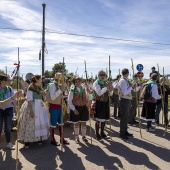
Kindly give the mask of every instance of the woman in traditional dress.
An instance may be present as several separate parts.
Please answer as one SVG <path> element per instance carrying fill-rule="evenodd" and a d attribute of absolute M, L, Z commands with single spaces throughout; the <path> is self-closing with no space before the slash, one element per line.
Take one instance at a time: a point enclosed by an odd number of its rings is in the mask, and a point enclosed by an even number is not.
<path fill-rule="evenodd" d="M 98 79 L 94 82 L 93 87 L 93 96 L 96 101 L 95 110 L 95 112 L 94 117 L 96 121 L 95 125 L 96 135 L 97 140 L 101 142 L 103 141 L 103 137 L 105 139 L 109 139 L 110 137 L 104 133 L 104 130 L 106 122 L 107 121 L 110 119 L 109 108 L 110 110 L 109 101 L 109 95 L 111 95 L 113 90 L 112 84 L 109 81 L 107 84 L 106 73 L 106 72 L 102 70 L 98 72 Z M 101 128 L 100 134 L 99 132 L 100 126 Z"/>
<path fill-rule="evenodd" d="M 25 142 L 25 148 L 29 148 L 29 142 L 38 142 L 39 146 L 40 145 L 42 144 L 42 140 L 47 140 L 48 138 L 49 126 L 48 115 L 47 110 L 43 101 L 43 97 L 44 93 L 42 88 L 41 87 L 41 76 L 39 75 L 34 75 L 31 80 L 31 84 L 28 89 L 26 96 L 27 101 L 22 105 L 20 112 L 21 112 L 20 123 L 20 128 L 19 139 L 24 142 Z"/>

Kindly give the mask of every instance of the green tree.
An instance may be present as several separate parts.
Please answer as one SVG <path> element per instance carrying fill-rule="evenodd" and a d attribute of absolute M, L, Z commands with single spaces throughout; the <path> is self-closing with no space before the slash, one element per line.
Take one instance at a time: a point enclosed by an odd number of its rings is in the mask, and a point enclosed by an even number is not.
<path fill-rule="evenodd" d="M 63 67 L 63 64 L 64 63 L 59 62 L 61 63 L 57 63 L 53 66 L 52 71 L 52 76 L 53 78 L 56 72 L 61 72 L 62 73 L 63 72 L 63 68 L 64 68 L 64 74 L 66 75 L 68 71 L 67 69 L 66 71 L 66 67 L 65 62 Z"/>
<path fill-rule="evenodd" d="M 50 78 L 54 77 L 52 75 L 52 71 L 50 71 L 46 70 L 44 74 L 45 76 L 45 77 Z"/>
<path fill-rule="evenodd" d="M 74 75 L 73 73 L 70 73 L 66 75 L 67 79 L 72 79 Z"/>
<path fill-rule="evenodd" d="M 12 78 L 11 82 L 11 86 L 13 89 L 17 89 L 17 85 L 18 87 L 17 83 L 19 82 L 19 89 L 22 89 L 21 80 L 23 80 L 22 76 L 21 78 L 20 76 L 17 81 L 17 77 L 19 76 L 16 76 Z"/>
<path fill-rule="evenodd" d="M 6 75 L 4 71 L 2 70 L 0 70 L 0 74 L 5 75 Z"/>

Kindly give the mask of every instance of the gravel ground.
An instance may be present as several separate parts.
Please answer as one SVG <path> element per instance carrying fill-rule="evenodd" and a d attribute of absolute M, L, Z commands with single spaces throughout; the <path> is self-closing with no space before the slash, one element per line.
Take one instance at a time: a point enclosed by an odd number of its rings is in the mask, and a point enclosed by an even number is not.
<path fill-rule="evenodd" d="M 89 140 L 89 144 L 86 145 L 81 139 L 79 144 L 75 144 L 74 140 L 73 127 L 64 127 L 65 137 L 70 141 L 70 145 L 64 147 L 63 153 L 61 150 L 61 147 L 55 147 L 50 144 L 50 140 L 44 141 L 42 146 L 40 146 L 35 143 L 33 143 L 29 149 L 24 149 L 22 143 L 19 143 L 19 164 L 18 169 L 29 170 L 53 170 L 57 169 L 70 170 L 94 170 L 92 169 L 101 170 L 113 170 L 117 169 L 134 170 L 138 169 L 139 170 L 155 169 L 168 170 L 170 169 L 170 137 L 169 128 L 167 134 L 163 137 L 164 128 L 160 126 L 156 128 L 155 132 L 150 133 L 145 130 L 146 126 L 146 122 L 142 120 L 142 137 L 141 139 L 138 126 L 129 126 L 129 132 L 134 134 L 134 137 L 130 137 L 128 141 L 123 140 L 119 138 L 119 120 L 111 119 L 111 131 L 109 123 L 106 128 L 106 132 L 112 135 L 112 139 L 106 140 L 102 143 L 98 142 L 95 138 L 94 127 L 94 122 L 92 119 L 92 134 L 93 138 L 92 145 L 90 144 L 89 121 L 87 124 L 87 136 Z M 0 170 L 14 170 L 16 166 L 16 151 L 11 151 L 5 148 L 6 144 L 4 135 L 2 135 L 0 146 Z M 16 135 L 16 130 L 12 134 L 13 143 L 15 143 Z M 58 134 L 58 130 L 56 130 L 56 139 L 59 140 Z"/>

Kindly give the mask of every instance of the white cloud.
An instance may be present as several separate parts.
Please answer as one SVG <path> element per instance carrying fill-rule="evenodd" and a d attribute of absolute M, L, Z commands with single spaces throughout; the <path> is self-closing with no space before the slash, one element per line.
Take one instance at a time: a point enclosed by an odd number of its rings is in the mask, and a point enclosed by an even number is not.
<path fill-rule="evenodd" d="M 1 3 L 0 14 L 3 19 L 6 20 L 15 26 L 17 26 L 17 28 L 21 28 L 26 29 L 31 27 L 35 29 L 40 28 L 41 26 L 41 22 L 42 18 L 40 14 L 40 13 L 37 12 L 27 8 L 22 1 L 18 2 L 12 0 L 8 1 L 4 0 L 1 0 Z"/>
<path fill-rule="evenodd" d="M 45 57 L 45 61 L 46 69 L 50 70 L 55 63 L 62 62 L 62 57 L 65 57 L 65 62 L 69 71 L 74 73 L 78 66 L 78 74 L 80 75 L 84 74 L 84 59 L 87 63 L 88 73 L 94 72 L 95 75 L 99 70 L 108 68 L 108 56 L 111 55 L 111 66 L 113 77 L 118 74 L 119 69 L 126 67 L 130 69 L 131 67 L 131 58 L 133 58 L 135 66 L 140 63 L 144 65 L 144 71 L 148 77 L 151 66 L 156 66 L 158 62 L 161 69 L 164 65 L 166 72 L 170 72 L 170 68 L 168 65 L 170 51 L 167 46 L 166 48 L 161 46 L 154 46 L 147 44 L 141 44 L 118 41 L 111 41 L 84 37 L 80 37 L 58 34 L 51 34 L 47 32 L 46 35 L 46 45 L 48 53 Z M 77 33 L 83 34 L 85 30 L 88 34 L 101 36 L 102 35 L 110 37 L 125 38 L 144 41 L 151 41 L 156 40 L 153 35 L 158 32 L 159 26 L 153 28 L 154 23 L 160 23 L 164 21 L 163 16 L 164 12 L 160 13 L 163 15 L 156 14 L 156 9 L 147 5 L 146 1 L 140 5 L 134 1 L 132 2 L 133 6 L 127 6 L 127 10 L 124 10 L 125 6 L 118 4 L 112 2 L 114 1 L 104 0 L 99 0 L 105 7 L 110 9 L 108 14 L 112 15 L 104 21 L 101 20 L 101 25 L 91 25 L 86 21 L 82 21 L 82 23 L 87 22 L 87 28 L 84 28 L 80 23 L 76 25 L 66 17 L 67 13 L 61 17 L 57 17 L 56 13 L 61 15 L 60 9 L 56 10 L 47 3 L 46 20 L 46 28 L 70 32 L 75 29 Z M 0 53 L 1 65 L 5 66 L 9 64 L 9 71 L 14 69 L 13 63 L 17 61 L 17 47 L 20 47 L 21 68 L 21 72 L 25 74 L 27 72 L 40 73 L 41 69 L 40 67 L 41 63 L 38 59 L 38 54 L 41 47 L 41 33 L 35 32 L 15 32 L 7 30 L 1 30 L 0 33 L 1 40 L 0 45 Z M 31 29 L 40 30 L 42 27 L 42 11 L 38 11 L 38 9 L 42 9 L 40 0 L 36 0 L 36 4 L 31 1 L 11 1 L 1 0 L 0 16 L 3 24 L 4 21 L 9 23 L 9 27 L 13 27 L 25 29 Z M 123 13 L 119 16 L 115 17 L 115 13 L 111 13 L 115 10 Z M 66 8 L 66 11 L 74 13 L 74 9 Z M 102 23 L 107 23 L 106 25 L 102 27 Z M 117 25 L 118 29 L 114 30 Z M 106 32 L 104 28 L 108 30 Z"/>

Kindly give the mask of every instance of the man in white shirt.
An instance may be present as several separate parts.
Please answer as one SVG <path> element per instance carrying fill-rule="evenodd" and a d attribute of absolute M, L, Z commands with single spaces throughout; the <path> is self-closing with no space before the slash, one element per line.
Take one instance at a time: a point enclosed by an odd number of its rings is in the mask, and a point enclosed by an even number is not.
<path fill-rule="evenodd" d="M 120 100 L 120 110 L 121 114 L 120 125 L 120 137 L 123 139 L 128 139 L 128 136 L 133 136 L 133 134 L 130 134 L 127 130 L 127 124 L 128 118 L 132 96 L 131 92 L 134 87 L 135 89 L 135 83 L 132 87 L 132 84 L 128 82 L 129 70 L 126 68 L 125 67 L 122 71 L 122 76 L 119 82 L 119 87 L 118 85 L 119 90 Z"/>

